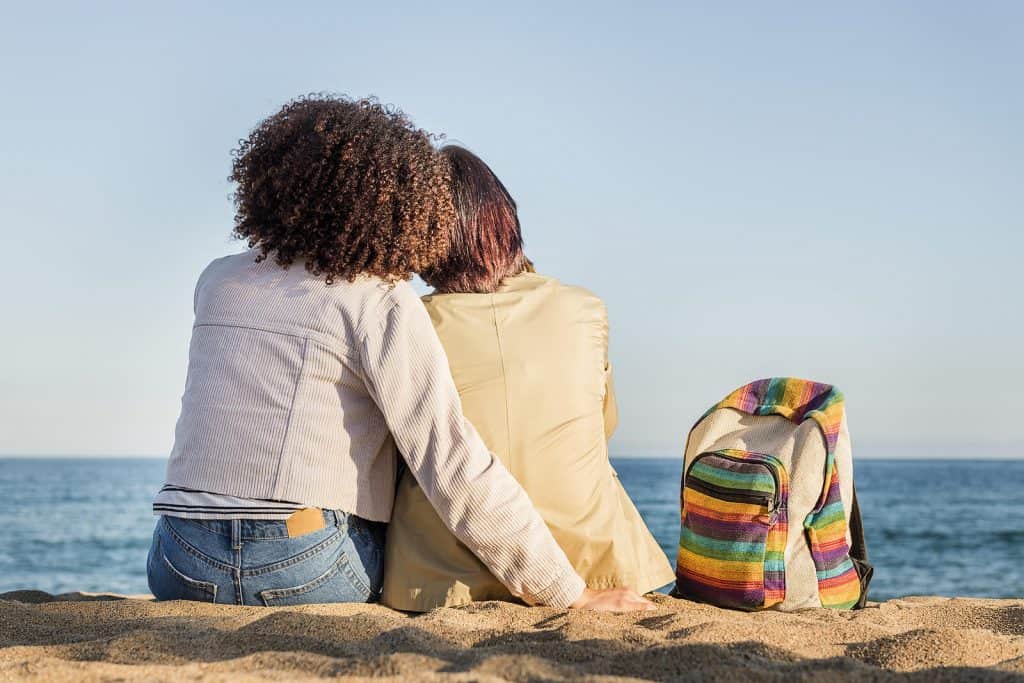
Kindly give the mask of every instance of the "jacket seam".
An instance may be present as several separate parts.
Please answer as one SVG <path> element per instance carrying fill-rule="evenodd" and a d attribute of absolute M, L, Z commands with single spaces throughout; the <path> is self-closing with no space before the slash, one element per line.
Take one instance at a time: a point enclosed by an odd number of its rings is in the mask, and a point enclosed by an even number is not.
<path fill-rule="evenodd" d="M 509 392 L 508 380 L 505 365 L 505 360 L 500 331 L 498 323 L 494 295 L 490 294 L 489 299 L 497 346 L 505 404 L 505 446 L 506 456 L 509 460 L 508 469 L 513 472 L 514 464 L 512 460 L 514 456 L 512 444 L 511 429 L 511 402 Z"/>
<path fill-rule="evenodd" d="M 364 348 L 371 332 L 370 328 L 374 327 L 373 332 L 378 332 L 384 328 L 392 311 L 400 305 L 395 299 L 392 288 L 382 296 L 380 301 L 375 305 L 372 312 L 361 316 L 355 331 L 356 340 L 359 347 Z"/>
<path fill-rule="evenodd" d="M 281 491 L 285 488 L 282 481 L 287 466 L 287 474 L 290 479 L 291 463 L 286 464 L 286 455 L 292 431 L 296 402 L 299 390 L 305 376 L 308 350 L 310 341 L 308 337 L 303 338 L 302 355 L 298 373 L 289 406 L 288 414 L 285 425 L 285 430 L 278 455 L 278 468 L 276 473 L 272 497 L 277 498 L 281 496 Z"/>
<path fill-rule="evenodd" d="M 306 341 L 314 341 L 324 348 L 337 353 L 350 361 L 358 361 L 358 357 L 341 339 L 329 337 L 313 330 L 307 330 L 302 333 L 272 326 L 258 325 L 232 321 L 214 321 L 210 322 L 194 323 L 193 329 L 204 327 L 224 327 L 238 329 L 243 329 L 263 332 L 302 339 Z"/>

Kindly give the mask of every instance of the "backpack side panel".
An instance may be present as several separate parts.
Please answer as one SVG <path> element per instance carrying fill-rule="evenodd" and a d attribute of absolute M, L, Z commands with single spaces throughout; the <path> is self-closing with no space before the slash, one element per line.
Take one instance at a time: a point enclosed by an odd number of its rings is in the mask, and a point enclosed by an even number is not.
<path fill-rule="evenodd" d="M 850 517 L 852 513 L 853 482 L 852 454 L 845 414 L 840 425 L 832 466 L 829 475 L 829 486 L 822 505 L 806 518 L 804 524 L 809 547 L 815 564 L 819 590 L 822 606 L 835 609 L 850 609 L 859 601 L 861 593 L 860 578 L 849 555 L 852 542 L 850 532 Z"/>

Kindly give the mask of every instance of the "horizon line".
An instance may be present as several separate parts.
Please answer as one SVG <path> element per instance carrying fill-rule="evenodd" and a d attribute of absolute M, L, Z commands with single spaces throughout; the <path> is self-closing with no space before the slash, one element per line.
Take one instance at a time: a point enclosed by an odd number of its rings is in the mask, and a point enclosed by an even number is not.
<path fill-rule="evenodd" d="M 909 454 L 891 455 L 866 455 L 854 454 L 854 460 L 889 461 L 924 461 L 933 460 L 956 461 L 1007 461 L 1024 460 L 1024 451 L 1017 453 L 1001 456 L 986 455 L 982 457 L 974 457 L 967 455 L 946 453 L 918 455 Z M 0 453 L 0 460 L 165 460 L 170 456 L 149 454 L 77 454 L 57 453 L 35 454 Z M 657 454 L 636 454 L 610 453 L 609 460 L 682 460 L 682 453 L 661 455 Z"/>

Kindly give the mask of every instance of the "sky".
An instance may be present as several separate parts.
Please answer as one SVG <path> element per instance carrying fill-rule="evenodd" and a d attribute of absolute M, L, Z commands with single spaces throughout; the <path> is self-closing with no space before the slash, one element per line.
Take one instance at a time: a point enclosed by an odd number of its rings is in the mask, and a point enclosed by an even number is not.
<path fill-rule="evenodd" d="M 0 454 L 167 455 L 186 371 L 194 281 L 208 261 L 244 247 L 232 238 L 230 152 L 255 124 L 295 96 L 316 91 L 375 96 L 406 111 L 418 125 L 468 146 L 489 162 L 519 203 L 527 251 L 541 272 L 596 291 L 607 303 L 621 420 L 612 455 L 678 456 L 693 420 L 732 389 L 758 377 L 794 375 L 834 384 L 844 391 L 856 455 L 863 457 L 1024 457 L 1024 292 L 1019 261 L 1024 250 L 1024 3 L 853 2 L 851 3 L 403 3 L 3 3 L 0 7 L 0 307 Z"/>

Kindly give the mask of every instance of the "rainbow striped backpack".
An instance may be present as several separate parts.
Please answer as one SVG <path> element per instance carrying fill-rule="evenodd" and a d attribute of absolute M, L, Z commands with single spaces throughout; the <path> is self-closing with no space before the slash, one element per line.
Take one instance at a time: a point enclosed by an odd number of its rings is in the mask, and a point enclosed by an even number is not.
<path fill-rule="evenodd" d="M 847 609 L 864 607 L 871 575 L 853 483 L 852 456 L 842 394 L 832 386 L 793 378 L 770 378 L 742 386 L 706 412 L 689 433 L 685 452 L 681 501 L 681 529 L 677 563 L 677 583 L 672 595 L 724 607 L 747 610 L 774 609 L 788 611 L 817 607 Z"/>

